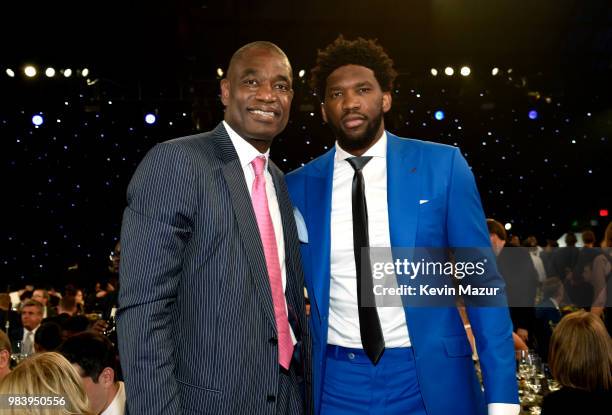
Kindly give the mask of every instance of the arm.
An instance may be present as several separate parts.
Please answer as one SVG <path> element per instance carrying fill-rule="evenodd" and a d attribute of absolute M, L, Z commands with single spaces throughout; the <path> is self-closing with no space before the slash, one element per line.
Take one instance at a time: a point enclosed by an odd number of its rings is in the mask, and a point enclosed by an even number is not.
<path fill-rule="evenodd" d="M 593 286 L 593 302 L 591 306 L 591 310 L 595 315 L 601 316 L 606 305 L 607 294 L 606 277 L 610 272 L 611 265 L 607 260 L 604 255 L 598 255 L 593 261 L 592 278 L 591 282 Z"/>
<path fill-rule="evenodd" d="M 515 364 L 511 322 L 504 294 L 493 307 L 472 306 L 466 301 L 468 316 L 475 339 L 482 370 L 486 402 L 489 408 L 489 414 L 514 414 L 519 412 L 518 397 L 518 389 L 515 374 Z M 449 246 L 468 248 L 486 248 L 483 253 L 487 260 L 487 274 L 483 275 L 482 286 L 499 287 L 504 291 L 504 283 L 495 266 L 495 258 L 492 251 L 485 219 L 474 177 L 465 160 L 457 149 L 454 154 L 448 198 L 447 228 Z"/>
<path fill-rule="evenodd" d="M 179 146 L 161 143 L 152 149 L 139 166 L 130 183 L 128 190 L 128 206 L 124 213 L 121 235 L 122 253 L 120 273 L 119 309 L 117 314 L 118 341 L 121 363 L 124 374 L 129 411 L 134 414 L 179 414 L 178 388 L 174 376 L 174 365 L 173 355 L 175 351 L 173 332 L 177 312 L 176 305 L 177 288 L 182 270 L 183 252 L 192 232 L 192 220 L 196 203 L 193 175 L 189 160 Z"/>

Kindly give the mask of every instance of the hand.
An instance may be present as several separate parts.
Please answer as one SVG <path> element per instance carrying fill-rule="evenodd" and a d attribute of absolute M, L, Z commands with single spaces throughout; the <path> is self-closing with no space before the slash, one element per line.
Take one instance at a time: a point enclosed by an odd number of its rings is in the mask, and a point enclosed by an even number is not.
<path fill-rule="evenodd" d="M 101 320 L 98 320 L 92 325 L 91 330 L 95 331 L 100 334 L 104 335 L 106 330 L 108 326 L 108 324 L 105 320 L 99 319 Z"/>
<path fill-rule="evenodd" d="M 526 343 L 528 340 L 528 331 L 525 329 L 519 328 L 518 330 L 517 328 L 516 334 Z"/>

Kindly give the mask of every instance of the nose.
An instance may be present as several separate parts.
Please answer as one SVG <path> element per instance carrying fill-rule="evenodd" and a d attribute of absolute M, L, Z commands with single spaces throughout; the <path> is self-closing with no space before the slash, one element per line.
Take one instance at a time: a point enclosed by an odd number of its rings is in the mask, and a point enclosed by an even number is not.
<path fill-rule="evenodd" d="M 353 92 L 349 90 L 344 94 L 344 98 L 342 102 L 342 109 L 346 112 L 350 112 L 359 109 L 361 105 L 361 103 L 357 95 Z"/>
<path fill-rule="evenodd" d="M 257 89 L 256 98 L 257 99 L 264 102 L 274 102 L 277 97 L 274 88 L 270 82 L 262 82 L 259 88 Z"/>

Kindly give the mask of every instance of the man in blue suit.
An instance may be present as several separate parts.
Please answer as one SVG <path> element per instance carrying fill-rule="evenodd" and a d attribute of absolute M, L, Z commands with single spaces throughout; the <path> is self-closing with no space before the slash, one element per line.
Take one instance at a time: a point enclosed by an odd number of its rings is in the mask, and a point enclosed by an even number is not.
<path fill-rule="evenodd" d="M 320 97 L 323 118 L 329 125 L 337 141 L 333 149 L 285 177 L 296 209 L 306 282 L 311 306 L 311 334 L 313 341 L 313 387 L 316 414 L 389 414 L 432 415 L 517 414 L 519 410 L 511 325 L 503 289 L 503 281 L 497 272 L 479 196 L 472 173 L 458 149 L 450 146 L 397 137 L 384 130 L 384 114 L 391 109 L 394 72 L 391 59 L 375 41 L 360 39 L 351 41 L 340 38 L 319 52 L 312 82 Z M 501 290 L 502 307 L 466 307 L 482 367 L 484 395 L 477 380 L 463 323 L 454 304 L 443 307 L 367 307 L 362 303 L 370 288 L 361 247 L 480 247 L 491 266 L 480 283 Z"/>
<path fill-rule="evenodd" d="M 118 326 L 118 343 L 127 394 L 127 410 L 131 415 L 174 414 L 301 414 L 309 411 L 310 354 L 303 290 L 304 285 L 294 215 L 282 173 L 268 158 L 271 142 L 287 125 L 293 92 L 291 66 L 283 51 L 271 42 L 253 42 L 239 49 L 231 59 L 226 78 L 221 81 L 221 99 L 226 108 L 224 120 L 212 131 L 157 144 L 146 156 L 135 173 L 128 188 L 128 203 L 122 224 Z"/>

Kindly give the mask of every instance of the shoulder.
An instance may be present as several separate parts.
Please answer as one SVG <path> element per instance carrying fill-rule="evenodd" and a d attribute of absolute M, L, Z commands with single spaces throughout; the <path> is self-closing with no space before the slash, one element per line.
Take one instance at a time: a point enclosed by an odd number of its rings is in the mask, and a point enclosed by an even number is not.
<path fill-rule="evenodd" d="M 454 155 L 460 152 L 458 147 L 446 144 L 418 139 L 397 136 L 391 133 L 387 132 L 388 142 L 389 147 L 397 146 L 418 149 L 426 154 L 437 155 Z"/>
<path fill-rule="evenodd" d="M 324 169 L 329 166 L 329 163 L 333 163 L 335 151 L 334 147 L 318 157 L 302 166 L 292 171 L 286 175 L 287 181 L 292 181 L 293 182 L 298 181 L 302 179 L 306 176 L 313 175 L 317 175 L 321 172 L 326 170 Z"/>

